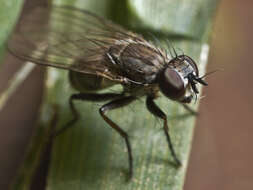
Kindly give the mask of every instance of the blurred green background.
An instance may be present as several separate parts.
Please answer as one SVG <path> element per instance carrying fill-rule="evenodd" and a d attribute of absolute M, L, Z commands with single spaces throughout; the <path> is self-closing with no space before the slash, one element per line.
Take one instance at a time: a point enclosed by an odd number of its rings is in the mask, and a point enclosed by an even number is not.
<path fill-rule="evenodd" d="M 253 154 L 251 146 L 253 142 L 252 136 L 253 132 L 251 119 L 253 111 L 253 103 L 252 99 L 253 95 L 251 72 L 253 65 L 252 41 L 253 27 L 251 23 L 253 19 L 253 1 L 249 0 L 240 1 L 236 0 L 222 0 L 218 7 L 214 25 L 214 29 L 211 40 L 211 49 L 209 60 L 208 71 L 223 67 L 224 71 L 213 74 L 208 77 L 209 86 L 203 90 L 203 95 L 207 96 L 201 100 L 200 109 L 200 115 L 197 120 L 197 124 L 190 161 L 189 167 L 186 179 L 185 190 L 211 190 L 215 189 L 222 190 L 239 190 L 237 189 L 249 190 L 253 190 L 253 168 L 251 160 L 253 160 Z M 27 145 L 34 129 L 33 127 L 36 119 L 36 111 L 39 105 L 41 92 L 42 72 L 43 68 L 36 68 L 26 81 L 18 90 L 15 96 L 11 97 L 8 103 L 0 115 L 0 129 L 5 132 L 0 134 L 0 189 L 5 189 L 10 182 L 22 160 Z M 6 60 L 7 64 L 2 65 L 0 72 L 0 91 L 6 88 L 7 82 L 20 65 L 17 62 L 10 64 L 12 58 L 7 55 Z M 15 120 L 12 119 L 15 114 Z M 26 112 L 23 111 L 25 106 Z"/>

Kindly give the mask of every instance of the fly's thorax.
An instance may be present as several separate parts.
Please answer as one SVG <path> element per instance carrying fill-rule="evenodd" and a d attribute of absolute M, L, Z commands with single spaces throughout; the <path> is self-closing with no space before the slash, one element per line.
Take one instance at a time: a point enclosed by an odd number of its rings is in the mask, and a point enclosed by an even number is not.
<path fill-rule="evenodd" d="M 69 74 L 69 79 L 72 86 L 73 87 L 77 90 L 81 92 L 94 91 L 96 91 L 104 89 L 112 86 L 116 84 L 116 83 L 111 80 L 105 78 L 97 75 L 91 74 L 86 74 L 78 72 L 70 71 Z"/>
<path fill-rule="evenodd" d="M 141 60 L 144 64 L 158 68 L 162 68 L 165 63 L 166 55 L 164 52 L 148 43 L 137 42 L 135 43 L 130 43 L 124 50 L 121 55 L 121 59 L 126 59 L 130 57 Z"/>
<path fill-rule="evenodd" d="M 167 59 L 166 54 L 159 49 L 154 47 L 150 44 L 146 42 L 134 41 L 127 41 L 127 40 L 120 43 L 115 44 L 115 46 L 111 47 L 109 51 L 109 56 L 113 63 L 116 64 L 120 74 L 133 81 L 140 83 L 150 84 L 154 82 L 158 73 L 164 66 L 166 59 Z"/>

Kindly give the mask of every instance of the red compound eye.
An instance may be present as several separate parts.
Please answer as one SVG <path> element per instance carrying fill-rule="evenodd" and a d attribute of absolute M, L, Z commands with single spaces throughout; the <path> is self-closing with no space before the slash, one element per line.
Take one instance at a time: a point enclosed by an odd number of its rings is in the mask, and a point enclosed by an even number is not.
<path fill-rule="evenodd" d="M 170 68 L 167 68 L 163 70 L 160 76 L 159 85 L 159 86 L 163 94 L 170 98 L 170 99 L 177 100 L 185 94 L 185 90 L 186 90 L 184 86 L 184 82 L 180 75 L 179 75 L 178 71 L 175 70 Z"/>

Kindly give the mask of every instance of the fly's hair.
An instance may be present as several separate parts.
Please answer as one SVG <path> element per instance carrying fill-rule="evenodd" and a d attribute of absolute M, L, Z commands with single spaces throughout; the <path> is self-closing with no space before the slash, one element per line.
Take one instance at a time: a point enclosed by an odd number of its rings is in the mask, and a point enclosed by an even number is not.
<path fill-rule="evenodd" d="M 173 59 L 179 56 L 178 55 L 178 54 L 175 49 L 171 41 L 168 39 L 165 40 L 166 46 L 164 49 L 164 44 L 160 41 L 158 37 L 156 37 L 156 35 L 150 32 L 146 33 L 151 37 L 153 41 L 158 47 L 155 48 L 161 49 L 159 50 L 166 53 L 166 57 L 169 59 Z M 184 53 L 182 50 L 182 54 L 184 55 Z"/>

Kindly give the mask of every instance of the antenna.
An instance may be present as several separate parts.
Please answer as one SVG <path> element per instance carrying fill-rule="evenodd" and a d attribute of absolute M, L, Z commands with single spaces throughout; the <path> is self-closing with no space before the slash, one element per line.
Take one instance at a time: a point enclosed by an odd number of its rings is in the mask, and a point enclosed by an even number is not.
<path fill-rule="evenodd" d="M 207 73 L 198 79 L 202 79 L 209 75 L 219 71 L 224 71 L 224 69 L 218 69 L 211 71 Z"/>

